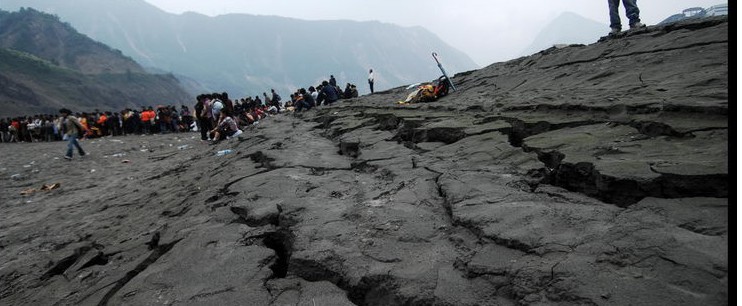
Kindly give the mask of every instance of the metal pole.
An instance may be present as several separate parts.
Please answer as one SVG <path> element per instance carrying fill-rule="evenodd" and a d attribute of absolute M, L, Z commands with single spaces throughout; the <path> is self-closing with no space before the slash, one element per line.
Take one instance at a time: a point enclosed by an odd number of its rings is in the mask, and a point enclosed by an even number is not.
<path fill-rule="evenodd" d="M 442 72 L 443 74 L 446 78 L 449 84 L 454 91 L 456 91 L 455 85 L 454 85 L 452 81 L 448 76 L 442 65 L 437 57 L 437 53 L 433 51 L 432 55 L 436 62 L 439 68 Z"/>

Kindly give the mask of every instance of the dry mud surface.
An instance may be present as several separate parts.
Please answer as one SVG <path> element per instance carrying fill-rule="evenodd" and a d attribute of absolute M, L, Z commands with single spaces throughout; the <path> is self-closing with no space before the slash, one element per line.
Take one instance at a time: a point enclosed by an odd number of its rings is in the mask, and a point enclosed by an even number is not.
<path fill-rule="evenodd" d="M 0 144 L 0 305 L 143 305 L 166 304 L 217 305 L 720 305 L 728 304 L 728 26 L 725 18 L 634 31 L 590 45 L 547 50 L 534 55 L 454 76 L 458 91 L 433 103 L 397 105 L 408 93 L 402 88 L 346 101 L 298 115 L 277 115 L 249 128 L 240 138 L 209 147 L 193 133 L 96 139 L 81 143 L 92 156 L 67 162 L 61 159 L 66 143 Z M 22 195 L 22 191 L 58 182 L 59 188 Z M 217 150 L 234 149 L 234 153 L 216 157 Z"/>

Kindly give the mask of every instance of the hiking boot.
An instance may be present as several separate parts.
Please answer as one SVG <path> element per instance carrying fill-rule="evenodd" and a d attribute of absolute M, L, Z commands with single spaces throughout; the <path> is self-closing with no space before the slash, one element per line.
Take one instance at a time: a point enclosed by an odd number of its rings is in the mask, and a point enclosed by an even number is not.
<path fill-rule="evenodd" d="M 635 29 L 644 28 L 646 27 L 646 25 L 640 22 L 636 22 L 638 23 L 631 24 L 630 27 L 631 29 Z"/>
<path fill-rule="evenodd" d="M 616 35 L 620 33 L 621 31 L 621 29 L 619 28 L 611 28 L 611 30 L 609 34 L 612 35 Z"/>

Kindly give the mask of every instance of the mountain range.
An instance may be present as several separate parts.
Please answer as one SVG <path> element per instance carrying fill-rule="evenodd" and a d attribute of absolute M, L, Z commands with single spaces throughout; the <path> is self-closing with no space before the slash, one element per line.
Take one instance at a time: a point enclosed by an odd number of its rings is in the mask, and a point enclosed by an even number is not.
<path fill-rule="evenodd" d="M 117 111 L 127 107 L 135 108 L 157 104 L 177 104 L 189 102 L 191 99 L 174 76 L 169 74 L 150 74 L 140 65 L 120 52 L 79 33 L 68 24 L 61 22 L 58 17 L 30 9 L 25 9 L 12 13 L 0 10 L 0 117 L 46 113 L 56 113 L 59 108 L 66 107 L 76 111 L 110 110 Z"/>
<path fill-rule="evenodd" d="M 441 74 L 430 54 L 438 51 L 449 74 L 479 68 L 468 56 L 443 42 L 435 35 L 422 27 L 403 27 L 379 22 L 333 21 L 307 21 L 282 17 L 233 14 L 211 17 L 195 13 L 173 14 L 165 12 L 142 0 L 3 0 L 0 9 L 13 10 L 23 7 L 32 7 L 58 16 L 85 34 L 123 52 L 147 68 L 171 72 L 180 78 L 194 80 L 188 88 L 190 93 L 225 91 L 235 96 L 256 95 L 273 88 L 280 92 L 294 91 L 298 88 L 316 85 L 334 75 L 340 84 L 351 83 L 357 84 L 361 93 L 367 92 L 366 79 L 369 69 L 375 70 L 377 90 L 433 79 Z"/>

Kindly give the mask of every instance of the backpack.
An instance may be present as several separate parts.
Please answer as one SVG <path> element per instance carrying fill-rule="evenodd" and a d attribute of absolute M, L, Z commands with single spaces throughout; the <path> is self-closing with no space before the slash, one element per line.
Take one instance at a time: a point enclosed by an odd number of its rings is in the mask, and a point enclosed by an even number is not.
<path fill-rule="evenodd" d="M 439 98 L 447 95 L 449 90 L 449 84 L 448 80 L 445 76 L 441 76 L 437 80 L 433 82 L 434 90 L 434 94 L 436 98 Z"/>

